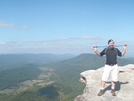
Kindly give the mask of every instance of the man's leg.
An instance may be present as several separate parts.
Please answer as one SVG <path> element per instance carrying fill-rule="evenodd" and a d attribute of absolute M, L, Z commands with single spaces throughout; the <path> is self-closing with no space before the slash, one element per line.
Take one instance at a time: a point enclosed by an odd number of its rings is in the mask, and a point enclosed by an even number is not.
<path fill-rule="evenodd" d="M 116 82 L 112 81 L 111 84 L 112 84 L 111 88 L 111 92 L 113 96 L 116 96 L 115 89 Z"/>
<path fill-rule="evenodd" d="M 111 85 L 111 89 L 115 89 L 116 82 L 112 81 L 111 80 L 112 87 Z"/>
<path fill-rule="evenodd" d="M 101 88 L 99 94 L 98 92 L 98 96 L 100 96 L 104 94 L 104 90 L 106 82 L 108 79 L 110 75 L 110 69 L 108 65 L 105 65 L 104 70 L 102 75 Z"/>
<path fill-rule="evenodd" d="M 106 82 L 104 81 L 102 81 L 101 84 L 101 88 L 104 89 L 105 87 Z"/>
<path fill-rule="evenodd" d="M 107 82 L 103 81 L 101 83 L 101 88 L 99 94 L 98 92 L 98 96 L 100 96 L 104 94 L 105 83 Z"/>
<path fill-rule="evenodd" d="M 112 84 L 111 88 L 111 92 L 113 96 L 116 96 L 115 89 L 116 83 L 118 80 L 118 65 L 114 65 L 116 66 L 113 66 L 112 77 L 111 86 Z"/>

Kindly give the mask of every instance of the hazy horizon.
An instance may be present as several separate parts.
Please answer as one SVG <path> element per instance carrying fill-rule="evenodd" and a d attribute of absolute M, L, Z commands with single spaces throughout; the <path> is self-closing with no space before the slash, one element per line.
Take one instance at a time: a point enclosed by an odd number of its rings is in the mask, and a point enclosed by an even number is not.
<path fill-rule="evenodd" d="M 46 54 L 51 55 L 49 54 L 56 55 L 72 55 L 77 56 L 83 54 L 92 54 L 97 55 L 94 53 L 81 53 L 77 54 L 69 53 L 63 53 L 59 54 L 55 53 L 34 53 L 30 52 L 32 53 L 28 52 L 30 53 L 17 52 L 18 53 L 0 53 L 0 55 L 4 55 L 13 54 L 19 54 L 17 55 L 22 54 Z M 127 55 L 129 54 L 126 55 L 122 57 L 117 57 L 120 58 L 134 58 L 134 56 L 132 55 Z"/>

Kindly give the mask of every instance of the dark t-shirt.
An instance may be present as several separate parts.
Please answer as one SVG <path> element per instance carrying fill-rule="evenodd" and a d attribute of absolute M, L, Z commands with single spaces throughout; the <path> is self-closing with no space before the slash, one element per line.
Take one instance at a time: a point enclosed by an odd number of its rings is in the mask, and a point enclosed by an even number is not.
<path fill-rule="evenodd" d="M 110 64 L 108 65 L 113 64 L 117 64 L 117 55 L 121 57 L 122 55 L 120 51 L 116 48 L 110 48 L 108 47 L 104 49 L 100 54 L 100 56 L 106 55 L 106 64 Z"/>

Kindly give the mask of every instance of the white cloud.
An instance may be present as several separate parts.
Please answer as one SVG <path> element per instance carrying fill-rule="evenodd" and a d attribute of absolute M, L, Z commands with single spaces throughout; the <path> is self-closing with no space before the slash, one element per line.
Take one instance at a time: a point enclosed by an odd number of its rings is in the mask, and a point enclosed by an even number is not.
<path fill-rule="evenodd" d="M 72 41 L 72 38 L 67 38 L 63 39 L 55 39 L 50 41 L 52 41 L 55 42 L 53 41 L 59 42 L 63 42 Z"/>
<path fill-rule="evenodd" d="M 8 22 L 0 21 L 0 26 L 3 27 L 18 28 L 28 28 L 26 25 L 22 26 L 16 25 L 13 23 Z"/>
<path fill-rule="evenodd" d="M 20 28 L 29 28 L 25 25 Z"/>
<path fill-rule="evenodd" d="M 40 41 L 35 40 L 31 41 L 26 41 L 23 43 L 40 43 L 49 42 L 44 40 Z"/>
<path fill-rule="evenodd" d="M 0 45 L 4 45 L 5 43 L 4 42 L 0 42 Z"/>
<path fill-rule="evenodd" d="M 84 37 L 80 37 L 68 38 L 59 39 L 49 40 L 44 40 L 40 41 L 34 40 L 30 41 L 26 41 L 23 43 L 39 43 L 52 42 L 66 42 L 78 40 L 100 40 L 102 38 L 97 37 L 85 36 Z"/>
<path fill-rule="evenodd" d="M 3 52 L 4 54 L 4 52 L 8 53 L 13 52 L 34 52 L 32 51 L 41 52 L 51 52 L 46 50 L 48 49 L 52 49 L 50 50 L 54 52 L 56 51 L 60 53 L 63 52 L 60 50 L 63 50 L 67 52 L 69 51 L 72 52 L 72 49 L 77 50 L 77 49 L 83 51 L 81 50 L 85 51 L 83 50 L 89 50 L 90 42 L 102 39 L 100 38 L 88 36 L 83 36 L 85 37 L 80 37 L 64 38 L 59 39 L 45 40 L 38 40 L 26 41 L 22 43 L 20 42 L 10 41 L 12 42 L 0 42 L 0 50 L 1 54 Z M 90 41 L 83 41 L 85 40 L 92 40 Z"/>
<path fill-rule="evenodd" d="M 55 33 L 55 31 L 50 31 L 50 33 Z"/>
<path fill-rule="evenodd" d="M 102 38 L 97 37 L 87 36 L 83 36 L 85 37 L 76 38 L 74 39 L 86 40 L 98 40 Z"/>
<path fill-rule="evenodd" d="M 0 46 L 1 50 L 3 48 L 11 48 L 23 46 L 18 43 L 14 41 L 11 42 L 0 42 Z"/>
<path fill-rule="evenodd" d="M 29 47 L 20 47 L 20 49 L 27 49 Z"/>
<path fill-rule="evenodd" d="M 84 32 L 81 30 L 79 30 L 79 32 Z"/>
<path fill-rule="evenodd" d="M 85 12 L 82 14 L 86 15 L 89 13 Z"/>

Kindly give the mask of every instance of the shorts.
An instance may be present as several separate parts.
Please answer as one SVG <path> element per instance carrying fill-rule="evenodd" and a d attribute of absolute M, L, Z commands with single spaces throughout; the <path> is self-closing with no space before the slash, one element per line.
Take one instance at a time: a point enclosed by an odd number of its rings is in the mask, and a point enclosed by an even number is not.
<path fill-rule="evenodd" d="M 102 81 L 107 81 L 111 80 L 115 82 L 119 81 L 118 80 L 118 65 L 117 64 L 113 66 L 105 65 L 104 70 L 102 76 Z"/>

